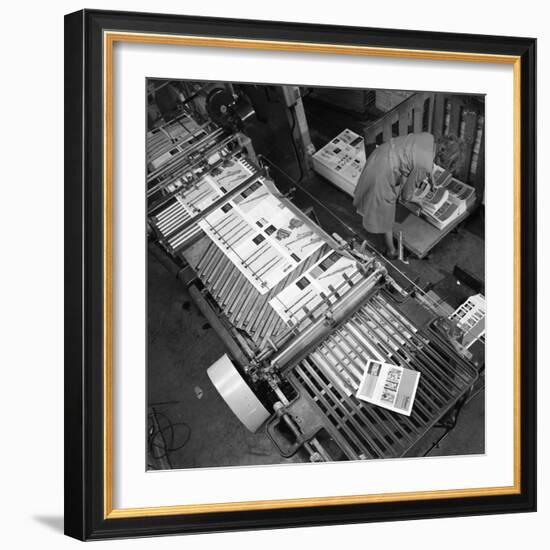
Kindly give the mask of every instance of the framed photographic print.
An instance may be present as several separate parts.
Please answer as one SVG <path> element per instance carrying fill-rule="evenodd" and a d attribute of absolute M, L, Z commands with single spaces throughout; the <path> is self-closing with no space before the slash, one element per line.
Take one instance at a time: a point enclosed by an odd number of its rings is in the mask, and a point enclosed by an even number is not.
<path fill-rule="evenodd" d="M 93 539 L 533 511 L 536 507 L 536 396 L 535 39 L 84 10 L 65 17 L 65 247 L 66 251 L 65 444 L 65 528 L 68 535 L 85 540 Z"/>

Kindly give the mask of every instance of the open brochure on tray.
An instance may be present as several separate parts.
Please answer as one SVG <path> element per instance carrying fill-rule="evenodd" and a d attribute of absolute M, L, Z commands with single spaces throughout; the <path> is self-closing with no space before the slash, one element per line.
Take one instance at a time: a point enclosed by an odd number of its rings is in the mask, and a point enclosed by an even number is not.
<path fill-rule="evenodd" d="M 360 399 L 410 417 L 420 376 L 419 372 L 408 369 L 395 365 L 373 360 L 368 360 L 363 377 L 356 395 Z"/>

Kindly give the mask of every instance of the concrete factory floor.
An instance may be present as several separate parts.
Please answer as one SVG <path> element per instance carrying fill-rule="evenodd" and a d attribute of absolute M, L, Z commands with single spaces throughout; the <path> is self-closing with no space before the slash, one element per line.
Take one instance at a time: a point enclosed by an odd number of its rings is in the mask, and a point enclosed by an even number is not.
<path fill-rule="evenodd" d="M 262 429 L 256 434 L 250 433 L 234 416 L 208 379 L 206 369 L 225 352 L 224 345 L 191 300 L 184 286 L 152 255 L 148 255 L 148 403 L 159 415 L 161 427 L 169 420 L 175 425 L 165 432 L 168 447 L 180 447 L 150 466 L 179 468 L 271 464 L 303 461 L 303 457 L 297 456 L 289 460 L 282 459 Z M 458 282 L 452 273 L 457 264 L 484 281 L 484 225 L 482 212 L 478 211 L 464 223 L 460 231 L 448 235 L 425 260 L 409 259 L 409 265 L 393 262 L 397 267 L 423 288 L 433 290 L 452 307 L 456 307 L 476 291 Z M 433 428 L 414 449 L 414 455 L 451 455 L 484 453 L 485 436 L 485 401 L 484 380 L 481 376 L 459 416 L 457 424 L 446 436 L 444 428 Z M 301 207 L 311 206 L 324 229 L 348 237 L 348 230 L 331 214 L 336 214 L 348 227 L 378 249 L 381 243 L 363 230 L 359 216 L 355 214 L 349 197 L 313 172 L 303 177 L 301 183 L 305 191 L 297 189 L 293 200 Z M 300 171 L 289 137 L 289 125 L 280 105 L 272 102 L 268 125 L 255 121 L 245 130 L 251 137 L 257 152 L 266 156 L 294 178 L 300 178 Z M 361 131 L 361 120 L 305 99 L 306 112 L 314 145 L 319 148 L 345 128 Z M 282 189 L 290 184 L 274 170 L 270 173 Z M 328 207 L 321 207 L 307 192 Z"/>

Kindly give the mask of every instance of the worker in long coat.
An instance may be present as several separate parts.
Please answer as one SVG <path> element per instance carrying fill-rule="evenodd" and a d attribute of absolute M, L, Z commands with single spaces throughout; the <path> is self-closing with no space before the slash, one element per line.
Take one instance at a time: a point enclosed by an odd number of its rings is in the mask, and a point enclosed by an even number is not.
<path fill-rule="evenodd" d="M 453 136 L 445 136 L 436 142 L 433 135 L 426 132 L 422 132 L 393 138 L 379 146 L 370 154 L 356 186 L 353 203 L 358 213 L 362 215 L 364 228 L 370 233 L 383 234 L 386 246 L 386 256 L 394 259 L 397 255 L 393 237 L 393 228 L 395 221 L 396 202 L 400 196 L 403 201 L 418 202 L 415 193 L 421 182 L 427 178 L 431 182 L 434 160 L 442 167 L 452 172 L 459 164 L 462 153 L 461 142 Z"/>

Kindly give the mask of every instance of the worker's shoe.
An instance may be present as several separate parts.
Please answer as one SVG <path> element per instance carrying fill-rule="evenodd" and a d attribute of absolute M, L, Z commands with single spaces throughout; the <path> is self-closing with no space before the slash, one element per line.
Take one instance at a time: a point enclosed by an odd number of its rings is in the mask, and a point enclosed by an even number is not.
<path fill-rule="evenodd" d="M 392 260 L 397 259 L 398 255 L 398 254 L 397 250 L 390 251 L 386 250 L 385 256 L 389 259 Z"/>

